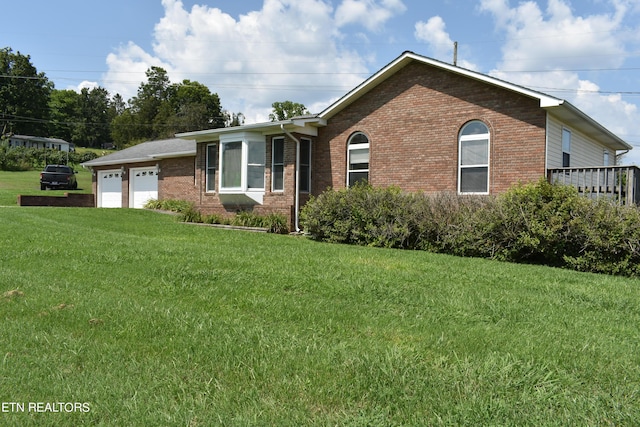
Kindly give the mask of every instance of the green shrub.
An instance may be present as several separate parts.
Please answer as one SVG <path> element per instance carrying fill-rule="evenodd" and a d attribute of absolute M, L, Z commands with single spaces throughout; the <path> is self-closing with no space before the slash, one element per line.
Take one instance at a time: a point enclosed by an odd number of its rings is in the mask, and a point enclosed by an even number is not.
<path fill-rule="evenodd" d="M 267 228 L 270 233 L 281 234 L 287 234 L 289 231 L 289 224 L 286 216 L 280 214 L 274 213 L 270 213 L 263 218 L 263 227 Z"/>
<path fill-rule="evenodd" d="M 497 197 L 442 194 L 431 196 L 401 193 L 397 188 L 374 188 L 364 185 L 332 191 L 328 190 L 306 203 L 301 213 L 301 223 L 312 238 L 324 241 L 397 248 L 419 249 L 462 256 L 482 257 L 512 262 L 541 264 L 574 269 L 589 272 L 640 276 L 640 210 L 636 207 L 620 206 L 605 198 L 597 201 L 582 197 L 573 187 L 549 184 L 545 179 L 535 183 L 515 186 L 504 194 Z"/>
<path fill-rule="evenodd" d="M 259 228 L 263 227 L 263 222 L 262 217 L 252 212 L 246 211 L 239 211 L 233 218 L 230 224 L 236 226 L 251 227 L 255 227 Z"/>
<path fill-rule="evenodd" d="M 221 224 L 223 223 L 223 219 L 220 215 L 214 214 L 210 214 L 212 215 L 206 215 L 202 216 L 202 222 L 206 224 Z"/>
<path fill-rule="evenodd" d="M 192 206 L 187 209 L 181 210 L 178 216 L 178 221 L 184 222 L 197 223 L 202 223 L 203 221 L 202 214 Z"/>
<path fill-rule="evenodd" d="M 310 200 L 303 208 L 301 214 L 301 223 L 306 231 L 312 238 L 325 241 L 394 248 L 421 249 L 436 252 L 453 252 L 466 253 L 471 251 L 461 249 L 460 244 L 474 239 L 469 233 L 473 231 L 471 219 L 476 211 L 487 204 L 487 197 L 461 197 L 446 193 L 430 196 L 419 193 L 402 193 L 397 187 L 376 188 L 365 185 L 356 186 L 335 191 L 329 190 Z"/>
<path fill-rule="evenodd" d="M 573 237 L 578 245 L 577 250 L 572 253 L 566 253 L 563 258 L 568 267 L 576 270 L 599 273 L 616 274 L 631 276 L 640 276 L 640 212 L 637 207 L 621 206 L 605 200 L 599 200 L 590 204 L 581 216 L 581 222 L 574 222 L 576 231 Z"/>
<path fill-rule="evenodd" d="M 328 190 L 307 202 L 303 208 L 300 215 L 301 223 L 306 231 L 315 239 L 343 243 L 389 247 L 398 247 L 407 248 L 411 246 L 410 241 L 411 230 L 413 225 L 406 214 L 414 201 L 414 196 L 404 195 L 397 187 L 375 188 L 362 183 L 352 187 L 334 191 Z"/>
<path fill-rule="evenodd" d="M 509 261 L 532 263 L 560 266 L 564 263 L 563 258 L 565 254 L 575 253 L 579 245 L 577 234 L 581 228 L 580 222 L 585 210 L 592 202 L 578 194 L 577 190 L 569 186 L 553 185 L 542 179 L 537 183 L 516 186 L 497 198 L 491 209 L 481 213 L 482 217 L 475 223 L 481 226 L 477 238 L 483 245 L 484 256 Z"/>
<path fill-rule="evenodd" d="M 154 199 L 150 199 L 144 204 L 143 208 L 146 209 L 157 210 L 161 210 L 162 208 L 162 203 L 160 200 Z"/>
<path fill-rule="evenodd" d="M 158 200 L 152 199 L 145 203 L 144 208 L 148 209 L 163 210 L 172 212 L 181 213 L 189 211 L 194 209 L 193 203 L 188 201 L 171 199 L 166 199 Z"/>
<path fill-rule="evenodd" d="M 144 208 L 169 211 L 178 213 L 177 220 L 183 222 L 187 222 L 211 224 L 218 224 L 261 228 L 265 228 L 272 233 L 285 234 L 289 232 L 289 226 L 286 216 L 274 213 L 263 216 L 247 211 L 241 211 L 231 218 L 223 217 L 217 214 L 204 215 L 195 208 L 192 202 L 181 200 L 168 199 L 158 200 L 152 199 L 145 204 Z"/>

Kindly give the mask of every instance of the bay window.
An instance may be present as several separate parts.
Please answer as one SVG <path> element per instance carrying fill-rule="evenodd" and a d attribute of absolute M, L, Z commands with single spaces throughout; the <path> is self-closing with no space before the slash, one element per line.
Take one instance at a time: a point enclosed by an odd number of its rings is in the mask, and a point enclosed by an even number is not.
<path fill-rule="evenodd" d="M 220 141 L 219 167 L 220 171 L 220 193 L 237 194 L 248 192 L 264 192 L 265 184 L 265 167 L 266 145 L 265 139 L 263 135 L 247 132 L 225 135 Z"/>

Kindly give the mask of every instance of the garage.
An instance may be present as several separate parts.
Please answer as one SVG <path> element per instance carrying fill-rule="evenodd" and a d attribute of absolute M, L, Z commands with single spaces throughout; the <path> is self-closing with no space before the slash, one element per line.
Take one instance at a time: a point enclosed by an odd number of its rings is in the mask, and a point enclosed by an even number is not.
<path fill-rule="evenodd" d="M 136 168 L 130 169 L 130 199 L 129 206 L 133 208 L 143 208 L 147 201 L 158 198 L 158 172 L 156 167 Z"/>
<path fill-rule="evenodd" d="M 98 171 L 97 194 L 97 206 L 105 208 L 118 208 L 122 207 L 122 179 L 120 170 Z"/>

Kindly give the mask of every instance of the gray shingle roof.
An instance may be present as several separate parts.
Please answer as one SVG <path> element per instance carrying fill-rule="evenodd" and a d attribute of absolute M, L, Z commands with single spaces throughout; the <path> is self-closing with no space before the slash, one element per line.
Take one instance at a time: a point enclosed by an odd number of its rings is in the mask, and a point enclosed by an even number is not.
<path fill-rule="evenodd" d="M 150 161 L 164 158 L 196 156 L 196 141 L 188 140 L 177 138 L 170 139 L 144 142 L 136 145 L 90 161 L 82 163 L 83 167 L 118 165 L 126 163 L 136 163 Z"/>

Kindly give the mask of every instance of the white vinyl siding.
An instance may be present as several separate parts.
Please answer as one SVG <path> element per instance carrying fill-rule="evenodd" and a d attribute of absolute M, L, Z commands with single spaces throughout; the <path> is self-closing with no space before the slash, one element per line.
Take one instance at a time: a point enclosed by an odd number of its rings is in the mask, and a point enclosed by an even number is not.
<path fill-rule="evenodd" d="M 562 138 L 563 128 L 571 131 L 571 167 L 585 167 L 602 166 L 604 163 L 604 151 L 607 147 L 597 142 L 592 140 L 574 128 L 563 124 L 560 120 L 549 114 L 548 127 L 548 140 L 547 167 L 551 169 L 562 167 Z M 614 163 L 615 155 L 610 155 L 610 166 Z"/>

